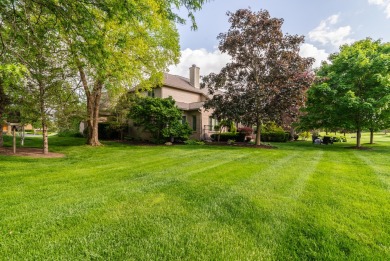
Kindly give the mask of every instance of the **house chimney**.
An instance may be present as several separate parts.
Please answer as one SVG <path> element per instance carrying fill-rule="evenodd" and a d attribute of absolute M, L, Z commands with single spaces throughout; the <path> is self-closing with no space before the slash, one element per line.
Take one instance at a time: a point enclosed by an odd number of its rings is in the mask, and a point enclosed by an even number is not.
<path fill-rule="evenodd" d="M 200 87 L 200 68 L 193 64 L 192 67 L 189 68 L 190 74 L 190 84 L 194 87 L 199 89 Z"/>

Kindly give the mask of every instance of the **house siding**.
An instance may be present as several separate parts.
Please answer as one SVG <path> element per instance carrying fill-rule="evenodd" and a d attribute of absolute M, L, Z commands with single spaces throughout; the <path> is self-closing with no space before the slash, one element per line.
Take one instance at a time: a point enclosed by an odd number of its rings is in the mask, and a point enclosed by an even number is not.
<path fill-rule="evenodd" d="M 12 128 L 11 124 L 13 123 L 6 123 L 2 125 L 2 132 L 7 133 L 9 135 L 13 134 L 12 133 Z M 31 124 L 27 124 L 25 125 L 24 126 L 24 130 L 27 131 L 34 130 L 33 126 Z"/>
<path fill-rule="evenodd" d="M 210 135 L 216 132 L 214 130 L 210 131 L 208 126 L 209 124 L 209 117 L 211 117 L 212 111 L 213 110 L 207 111 L 203 109 L 198 109 L 200 110 L 188 111 L 183 111 L 182 115 L 186 117 L 187 122 L 192 129 L 193 125 L 193 116 L 196 116 L 196 131 L 193 131 L 192 135 L 190 137 L 191 139 L 202 140 L 209 140 L 211 139 Z"/>
<path fill-rule="evenodd" d="M 206 111 L 205 109 L 202 109 L 202 135 L 201 139 L 204 140 L 211 140 L 211 134 L 215 133 L 216 132 L 212 129 L 211 131 L 209 128 L 209 118 L 211 117 L 213 110 Z"/>
<path fill-rule="evenodd" d="M 192 93 L 190 92 L 164 86 L 161 90 L 161 96 L 155 96 L 158 97 L 165 98 L 172 97 L 175 101 L 179 102 L 190 103 L 202 102 L 206 100 L 205 99 L 201 94 L 196 93 Z"/>
<path fill-rule="evenodd" d="M 188 78 L 174 75 L 165 74 L 164 83 L 161 87 L 155 88 L 153 89 L 154 93 L 153 97 L 160 98 L 165 98 L 172 97 L 175 101 L 178 108 L 182 111 L 182 115 L 185 120 L 192 129 L 195 129 L 189 139 L 204 140 L 210 140 L 210 135 L 216 132 L 209 129 L 209 118 L 212 114 L 212 110 L 206 111 L 203 107 L 204 102 L 209 98 L 204 91 L 198 88 L 195 88 Z M 136 126 L 130 122 L 130 136 L 136 138 L 147 140 L 150 140 L 151 135 L 140 127 Z M 148 96 L 147 91 L 143 95 Z"/>

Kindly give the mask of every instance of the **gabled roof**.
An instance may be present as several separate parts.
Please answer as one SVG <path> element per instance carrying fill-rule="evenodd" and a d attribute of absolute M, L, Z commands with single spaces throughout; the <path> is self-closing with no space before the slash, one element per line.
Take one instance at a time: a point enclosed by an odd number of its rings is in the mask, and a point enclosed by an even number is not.
<path fill-rule="evenodd" d="M 163 87 L 164 86 L 165 86 L 178 89 L 187 91 L 204 95 L 208 98 L 206 89 L 199 89 L 192 86 L 189 79 L 181 76 L 164 73 Z"/>

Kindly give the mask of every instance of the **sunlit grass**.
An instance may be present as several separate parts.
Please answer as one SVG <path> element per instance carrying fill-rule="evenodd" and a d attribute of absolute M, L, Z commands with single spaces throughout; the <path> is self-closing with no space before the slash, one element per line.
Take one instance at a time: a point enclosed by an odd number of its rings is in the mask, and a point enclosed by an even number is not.
<path fill-rule="evenodd" d="M 386 260 L 390 255 L 390 165 L 387 161 L 390 150 L 390 136 L 378 134 L 373 145 L 363 144 L 372 150 L 353 150 L 354 140 L 349 137 L 348 142 L 331 145 L 315 145 L 310 142 L 276 143 L 277 149 L 263 149 L 205 146 L 131 146 L 115 143 L 106 143 L 104 147 L 92 148 L 84 145 L 84 139 L 50 137 L 50 150 L 67 154 L 63 159 L 40 159 L 0 156 L 0 260 L 32 260 L 51 259 L 79 260 L 84 259 L 111 260 L 363 260 Z M 29 138 L 25 146 L 40 146 L 40 140 Z M 368 143 L 368 135 L 364 135 L 362 143 Z M 11 145 L 8 137 L 5 145 Z"/>

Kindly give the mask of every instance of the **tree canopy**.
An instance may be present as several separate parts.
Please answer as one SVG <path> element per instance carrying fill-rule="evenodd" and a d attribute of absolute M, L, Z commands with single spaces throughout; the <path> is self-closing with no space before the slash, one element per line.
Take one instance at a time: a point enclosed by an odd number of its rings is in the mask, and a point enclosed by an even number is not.
<path fill-rule="evenodd" d="M 25 69 L 22 65 L 8 64 L 0 64 L 0 125 L 2 128 L 2 124 L 9 114 L 11 110 L 12 97 L 10 94 L 10 90 L 18 87 L 18 85 L 21 85 L 21 82 L 25 73 Z M 2 134 L 4 133 L 0 129 L 0 147 L 3 146 L 3 138 Z"/>
<path fill-rule="evenodd" d="M 368 129 L 372 132 L 381 128 L 385 128 L 389 126 L 390 94 L 390 44 L 381 42 L 380 40 L 365 39 L 349 45 L 340 46 L 340 52 L 330 55 L 329 59 L 329 63 L 324 63 L 317 73 L 317 80 L 308 93 L 308 101 L 304 111 L 306 113 L 302 118 L 302 124 L 310 128 L 340 128 L 350 130 L 355 130 L 357 134 L 357 147 L 361 146 L 360 138 L 362 129 Z"/>
<path fill-rule="evenodd" d="M 169 65 L 177 62 L 179 55 L 179 38 L 174 22 L 184 23 L 185 19 L 174 13 L 174 8 L 185 7 L 188 11 L 188 17 L 192 22 L 192 27 L 196 28 L 193 12 L 200 9 L 207 0 L 98 0 L 85 1 L 73 0 L 51 0 L 43 1 L 23 0 L 17 1 L 5 0 L 0 2 L 0 52 L 2 61 L 23 63 L 28 69 L 30 86 L 36 86 L 39 93 L 30 97 L 39 97 L 41 119 L 44 126 L 47 116 L 47 103 L 50 99 L 49 90 L 61 91 L 61 85 L 67 92 L 69 84 L 58 84 L 62 81 L 73 81 L 77 72 L 85 93 L 87 106 L 88 139 L 87 143 L 91 145 L 99 145 L 98 136 L 98 123 L 100 99 L 103 91 L 117 93 L 135 85 L 151 88 L 161 83 L 163 73 Z"/>
<path fill-rule="evenodd" d="M 313 58 L 302 58 L 299 54 L 300 45 L 304 40 L 303 36 L 283 34 L 282 29 L 283 19 L 271 18 L 267 10 L 262 10 L 254 13 L 250 10 L 242 9 L 228 15 L 231 26 L 227 33 L 222 33 L 217 37 L 220 41 L 219 48 L 222 52 L 231 55 L 231 62 L 224 66 L 219 74 L 211 74 L 203 78 L 204 86 L 208 86 L 209 92 L 215 96 L 205 104 L 205 108 L 214 108 L 214 113 L 218 118 L 229 119 L 239 122 L 257 126 L 256 144 L 260 144 L 260 134 L 261 126 L 264 121 L 272 120 L 281 123 L 283 118 L 283 114 L 291 114 L 295 113 L 294 107 L 299 107 L 304 103 L 305 92 L 312 82 L 312 76 L 310 69 L 313 62 Z"/>

